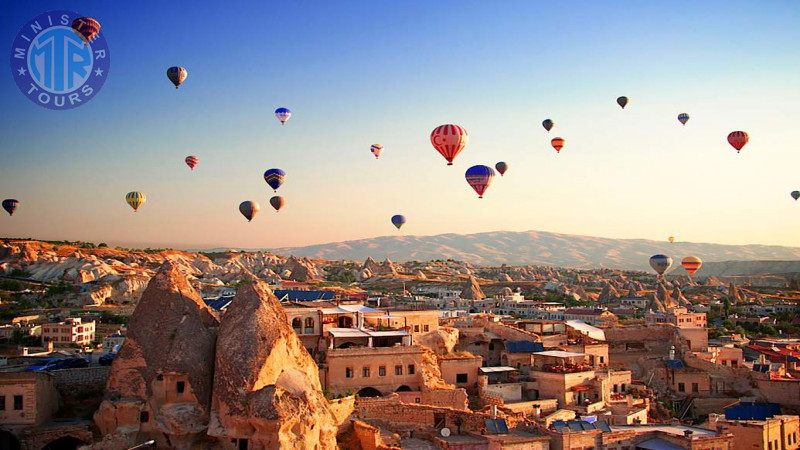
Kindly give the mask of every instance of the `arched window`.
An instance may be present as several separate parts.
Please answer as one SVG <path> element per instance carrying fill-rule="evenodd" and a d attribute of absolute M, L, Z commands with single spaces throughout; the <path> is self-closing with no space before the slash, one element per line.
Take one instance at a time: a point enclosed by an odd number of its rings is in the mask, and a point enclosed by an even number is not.
<path fill-rule="evenodd" d="M 300 318 L 294 318 L 292 321 L 292 328 L 295 329 L 299 330 L 301 327 L 302 326 Z"/>
<path fill-rule="evenodd" d="M 305 328 L 307 329 L 311 329 L 311 332 L 313 332 L 314 324 L 314 319 L 310 317 L 309 317 L 305 319 Z"/>

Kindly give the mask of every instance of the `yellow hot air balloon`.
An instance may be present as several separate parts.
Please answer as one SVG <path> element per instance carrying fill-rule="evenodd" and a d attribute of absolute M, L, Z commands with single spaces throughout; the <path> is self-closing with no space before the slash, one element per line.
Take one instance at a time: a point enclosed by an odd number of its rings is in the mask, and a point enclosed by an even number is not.
<path fill-rule="evenodd" d="M 136 213 L 138 210 L 146 201 L 146 197 L 144 193 L 137 191 L 131 191 L 126 196 L 126 202 L 133 208 Z"/>
<path fill-rule="evenodd" d="M 702 260 L 695 256 L 688 256 L 683 259 L 681 263 L 683 267 L 690 276 L 692 276 L 699 270 L 702 265 Z"/>
<path fill-rule="evenodd" d="M 670 236 L 668 239 L 670 243 L 674 243 L 675 239 L 674 236 Z"/>

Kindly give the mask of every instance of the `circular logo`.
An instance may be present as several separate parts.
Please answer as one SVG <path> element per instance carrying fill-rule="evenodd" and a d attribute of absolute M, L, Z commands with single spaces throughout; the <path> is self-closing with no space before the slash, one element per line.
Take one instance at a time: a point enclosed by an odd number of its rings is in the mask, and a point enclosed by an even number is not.
<path fill-rule="evenodd" d="M 72 28 L 72 21 L 82 16 L 74 11 L 56 10 L 41 14 L 27 22 L 20 30 L 12 44 L 10 59 L 11 72 L 21 92 L 32 102 L 49 109 L 60 110 L 74 108 L 84 104 L 96 95 L 102 87 L 108 74 L 110 66 L 110 55 L 104 35 L 100 33 L 90 42 Z"/>

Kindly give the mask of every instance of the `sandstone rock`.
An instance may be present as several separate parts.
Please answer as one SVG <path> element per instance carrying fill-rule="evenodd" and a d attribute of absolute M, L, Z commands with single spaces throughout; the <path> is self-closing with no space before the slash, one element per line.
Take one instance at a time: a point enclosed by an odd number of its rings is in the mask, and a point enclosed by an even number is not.
<path fill-rule="evenodd" d="M 463 287 L 461 292 L 461 296 L 463 299 L 476 300 L 480 300 L 485 298 L 485 295 L 481 289 L 479 284 L 477 280 L 474 276 L 470 276 L 468 280 Z"/>

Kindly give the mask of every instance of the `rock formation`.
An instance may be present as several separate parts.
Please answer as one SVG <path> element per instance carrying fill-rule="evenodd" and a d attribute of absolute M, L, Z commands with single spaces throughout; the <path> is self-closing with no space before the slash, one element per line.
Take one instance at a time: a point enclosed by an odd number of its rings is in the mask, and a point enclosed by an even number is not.
<path fill-rule="evenodd" d="M 615 287 L 611 283 L 607 283 L 601 292 L 599 296 L 599 301 L 602 303 L 609 303 L 614 302 L 619 299 L 620 295 Z"/>
<path fill-rule="evenodd" d="M 306 258 L 297 258 L 293 256 L 287 260 L 282 269 L 282 273 L 285 274 L 287 278 L 293 281 L 298 281 L 302 282 L 315 280 L 319 278 L 319 275 L 313 263 Z"/>
<path fill-rule="evenodd" d="M 461 298 L 471 300 L 481 300 L 485 298 L 485 295 L 481 289 L 479 284 L 477 280 L 474 276 L 470 276 L 468 280 L 464 285 L 461 292 Z"/>

